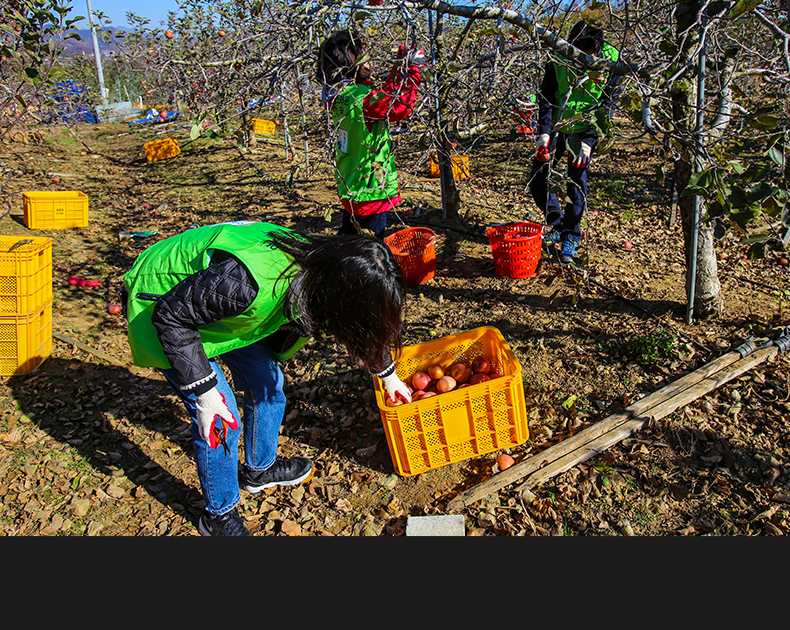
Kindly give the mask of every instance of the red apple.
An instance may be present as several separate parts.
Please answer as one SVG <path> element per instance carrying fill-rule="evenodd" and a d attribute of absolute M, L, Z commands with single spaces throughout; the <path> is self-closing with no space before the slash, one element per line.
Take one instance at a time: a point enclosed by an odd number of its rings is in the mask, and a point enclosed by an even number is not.
<path fill-rule="evenodd" d="M 119 305 L 115 304 L 111 304 L 108 308 L 108 312 L 111 314 L 116 315 L 120 314 L 122 311 L 122 307 Z"/>
<path fill-rule="evenodd" d="M 437 395 L 436 392 L 426 391 L 421 398 L 422 399 L 429 398 L 427 397 L 432 397 Z"/>
<path fill-rule="evenodd" d="M 412 380 L 412 385 L 415 390 L 420 390 L 424 391 L 431 381 L 431 377 L 424 372 L 418 371 L 413 375 Z"/>
<path fill-rule="evenodd" d="M 470 378 L 469 383 L 471 385 L 478 384 L 478 383 L 490 381 L 489 375 L 482 373 L 476 373 Z"/>
<path fill-rule="evenodd" d="M 169 30 L 165 32 L 165 37 L 169 39 L 172 39 L 174 36 L 173 32 Z"/>
<path fill-rule="evenodd" d="M 55 183 L 59 183 L 60 181 L 60 177 L 56 176 L 52 178 L 52 182 Z"/>
<path fill-rule="evenodd" d="M 435 364 L 427 367 L 427 372 L 430 377 L 435 380 L 441 379 L 445 374 L 444 368 L 440 364 Z"/>
<path fill-rule="evenodd" d="M 628 240 L 627 239 L 624 243 L 624 248 L 627 250 L 631 250 L 633 246 L 632 247 L 632 243 Z"/>
<path fill-rule="evenodd" d="M 458 384 L 462 384 L 467 383 L 473 372 L 470 366 L 461 362 L 453 364 L 449 369 L 448 374 L 455 379 Z"/>
<path fill-rule="evenodd" d="M 457 384 L 455 380 L 452 376 L 446 375 L 439 379 L 436 385 L 437 392 L 442 393 L 446 393 L 453 390 Z"/>
<path fill-rule="evenodd" d="M 426 392 L 422 390 L 418 390 L 413 392 L 412 393 L 412 402 L 419 400 L 424 396 Z"/>
<path fill-rule="evenodd" d="M 499 465 L 500 470 L 505 470 L 515 464 L 514 459 L 510 455 L 502 453 L 496 460 Z"/>
<path fill-rule="evenodd" d="M 481 355 L 474 358 L 471 365 L 473 372 L 478 373 L 487 374 L 491 371 L 492 367 L 488 359 Z"/>
<path fill-rule="evenodd" d="M 220 30 L 219 29 L 218 34 L 220 37 L 225 37 L 226 33 L 224 30 Z"/>

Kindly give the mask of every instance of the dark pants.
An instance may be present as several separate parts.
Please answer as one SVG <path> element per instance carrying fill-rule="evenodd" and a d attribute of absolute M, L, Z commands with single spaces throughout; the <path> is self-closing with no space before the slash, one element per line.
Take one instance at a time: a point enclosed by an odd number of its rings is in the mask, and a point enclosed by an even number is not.
<path fill-rule="evenodd" d="M 378 238 L 383 240 L 387 224 L 387 212 L 380 212 L 382 213 L 362 216 L 358 215 L 354 215 L 354 217 L 361 228 L 369 230 Z M 342 219 L 342 224 L 337 234 L 358 234 L 357 230 L 352 221 L 352 215 L 344 209 Z"/>
<path fill-rule="evenodd" d="M 529 188 L 535 202 L 544 215 L 546 224 L 558 230 L 563 240 L 569 239 L 581 242 L 581 232 L 580 225 L 586 205 L 587 191 L 587 174 L 590 166 L 581 169 L 570 164 L 571 156 L 569 152 L 567 195 L 570 200 L 563 209 L 556 194 L 550 192 L 548 180 L 549 170 L 549 162 L 543 162 L 533 159 Z M 557 135 L 556 147 L 552 155 L 552 163 L 560 164 L 566 153 L 566 135 L 561 133 Z"/>

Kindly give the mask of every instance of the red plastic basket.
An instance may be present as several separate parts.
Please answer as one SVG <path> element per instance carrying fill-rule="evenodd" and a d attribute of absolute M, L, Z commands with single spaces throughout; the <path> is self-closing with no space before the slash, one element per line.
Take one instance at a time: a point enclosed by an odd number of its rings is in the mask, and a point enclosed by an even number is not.
<path fill-rule="evenodd" d="M 434 277 L 436 269 L 435 246 L 435 233 L 427 228 L 414 227 L 401 230 L 385 238 L 385 242 L 391 250 L 395 259 L 403 271 L 406 283 L 410 285 L 422 284 Z"/>
<path fill-rule="evenodd" d="M 534 275 L 541 255 L 543 226 L 523 221 L 490 227 L 486 233 L 490 241 L 494 260 L 496 273 L 500 276 L 511 278 L 525 278 Z"/>

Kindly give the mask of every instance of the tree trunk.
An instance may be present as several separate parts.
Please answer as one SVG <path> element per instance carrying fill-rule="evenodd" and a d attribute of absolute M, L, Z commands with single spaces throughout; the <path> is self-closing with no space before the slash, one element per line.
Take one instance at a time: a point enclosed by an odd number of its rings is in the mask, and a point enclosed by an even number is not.
<path fill-rule="evenodd" d="M 440 169 L 443 208 L 446 213 L 447 217 L 458 218 L 460 209 L 460 195 L 452 171 L 451 157 L 453 153 L 448 132 L 451 127 L 451 114 L 449 100 L 451 89 L 451 82 L 447 80 L 448 72 L 442 72 L 439 76 L 437 112 L 439 145 L 437 151 L 437 156 Z M 443 23 L 442 14 L 437 14 L 437 20 L 435 38 L 435 46 L 436 66 L 441 68 L 443 55 L 440 36 Z"/>
<path fill-rule="evenodd" d="M 706 221 L 701 207 L 697 238 L 696 275 L 692 276 L 691 260 L 693 244 L 694 197 L 680 196 L 692 176 L 695 157 L 692 148 L 695 142 L 696 114 L 690 103 L 696 103 L 696 77 L 690 74 L 686 77 L 685 87 L 678 87 L 673 91 L 672 102 L 673 120 L 675 131 L 685 143 L 675 164 L 675 173 L 686 257 L 686 282 L 687 296 L 693 278 L 695 282 L 694 313 L 696 317 L 703 318 L 722 313 L 724 309 L 724 302 L 718 275 L 713 236 L 713 225 Z M 676 18 L 677 32 L 684 34 L 677 42 L 681 49 L 679 65 L 688 64 L 697 50 L 700 38 L 699 28 L 691 28 L 697 20 L 701 3 L 697 0 L 682 1 L 677 5 Z M 697 67 L 693 62 L 690 67 Z"/>

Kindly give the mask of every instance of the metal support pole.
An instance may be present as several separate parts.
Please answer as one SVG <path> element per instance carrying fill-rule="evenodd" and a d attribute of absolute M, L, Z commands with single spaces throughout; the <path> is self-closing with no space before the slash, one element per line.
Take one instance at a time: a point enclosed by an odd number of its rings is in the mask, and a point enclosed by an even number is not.
<path fill-rule="evenodd" d="M 94 53 L 101 99 L 104 106 L 108 105 L 109 101 L 108 96 L 108 92 L 105 86 L 99 46 L 95 23 L 94 22 L 90 0 L 86 0 L 90 27 L 92 38 Z"/>
<path fill-rule="evenodd" d="M 696 123 L 694 149 L 694 174 L 702 170 L 702 163 L 704 120 L 705 87 L 706 71 L 706 46 L 707 20 L 706 9 L 703 8 L 701 19 L 701 27 L 700 48 L 698 58 L 698 73 L 696 107 Z M 691 244 L 689 256 L 689 284 L 687 302 L 686 324 L 690 324 L 693 320 L 694 306 L 696 288 L 696 278 L 700 213 L 701 199 L 699 195 L 695 195 L 693 201 L 693 209 L 691 229 Z"/>
<path fill-rule="evenodd" d="M 435 115 L 440 146 L 438 153 L 438 159 L 440 171 L 440 179 L 442 203 L 442 215 L 443 219 L 447 219 L 447 197 L 445 177 L 445 172 L 447 168 L 445 157 L 446 152 L 445 143 L 442 132 L 440 110 L 440 105 L 439 90 L 440 82 L 438 74 L 436 71 L 435 36 L 433 25 L 433 13 L 428 10 L 428 22 L 431 47 L 431 56 L 432 66 L 434 70 L 433 74 L 433 78 L 435 93 Z"/>

